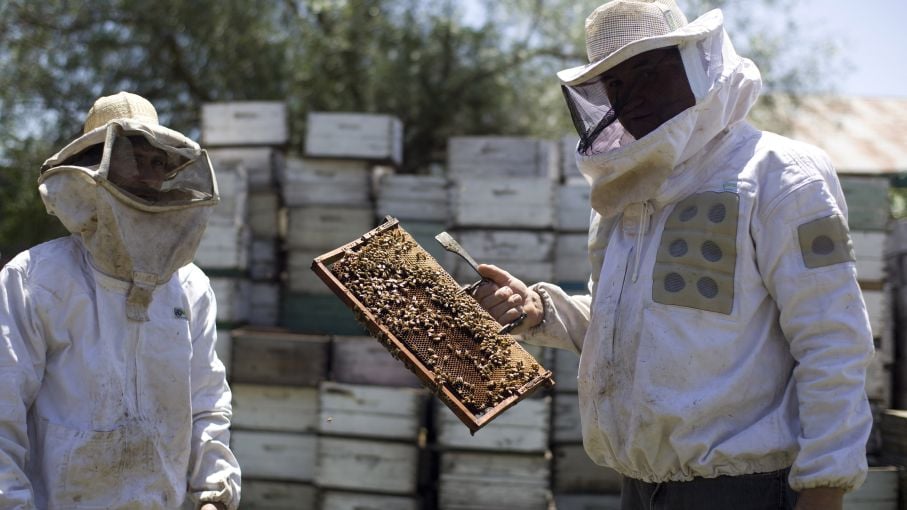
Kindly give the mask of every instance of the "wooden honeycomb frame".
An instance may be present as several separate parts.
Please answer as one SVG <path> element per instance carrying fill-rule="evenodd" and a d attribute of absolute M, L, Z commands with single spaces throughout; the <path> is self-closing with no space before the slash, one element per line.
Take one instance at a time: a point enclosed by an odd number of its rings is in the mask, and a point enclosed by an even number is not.
<path fill-rule="evenodd" d="M 312 269 L 327 286 L 349 307 L 372 335 L 412 372 L 474 433 L 539 387 L 554 385 L 551 372 L 543 368 L 511 335 L 498 335 L 499 324 L 470 296 L 466 295 L 453 278 L 401 227 L 396 219 L 389 218 L 387 222 L 349 243 L 313 259 Z M 370 250 L 377 250 L 380 242 L 389 243 L 389 236 L 405 242 L 397 245 L 410 248 L 396 252 L 402 260 L 400 264 L 385 267 L 385 272 L 401 271 L 406 275 L 410 269 L 424 276 L 428 270 L 432 276 L 431 284 L 419 284 L 427 280 L 414 277 L 404 279 L 406 288 L 395 291 L 372 309 L 362 301 L 376 297 L 361 298 L 350 287 L 360 288 L 361 281 L 349 279 L 350 288 L 343 281 L 342 276 L 351 274 L 349 268 L 359 264 L 358 257 Z M 411 332 L 401 318 L 406 312 L 403 305 L 395 306 L 386 304 L 388 299 L 417 304 L 423 312 L 418 319 L 434 325 L 426 329 L 415 326 Z M 426 289 L 448 296 L 457 293 L 453 299 L 439 300 Z M 390 263 L 394 257 L 388 256 L 386 260 Z"/>

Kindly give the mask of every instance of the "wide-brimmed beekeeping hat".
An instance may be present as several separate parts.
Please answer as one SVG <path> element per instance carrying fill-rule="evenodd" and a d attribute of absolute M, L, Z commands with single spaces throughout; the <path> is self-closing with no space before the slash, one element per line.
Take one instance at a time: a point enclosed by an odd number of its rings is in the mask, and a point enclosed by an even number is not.
<path fill-rule="evenodd" d="M 157 112 L 153 105 L 146 99 L 138 95 L 122 91 L 114 95 L 99 97 L 89 110 L 84 124 L 83 133 L 87 133 L 99 127 L 105 126 L 108 122 L 118 119 L 131 119 L 146 124 L 155 125 L 159 124 Z"/>
<path fill-rule="evenodd" d="M 586 18 L 585 27 L 587 53 L 589 64 L 566 69 L 556 73 L 564 85 L 578 85 L 639 54 L 656 49 L 677 46 L 686 41 L 701 38 L 709 29 L 695 22 L 690 23 L 673 0 L 615 0 L 599 6 Z"/>

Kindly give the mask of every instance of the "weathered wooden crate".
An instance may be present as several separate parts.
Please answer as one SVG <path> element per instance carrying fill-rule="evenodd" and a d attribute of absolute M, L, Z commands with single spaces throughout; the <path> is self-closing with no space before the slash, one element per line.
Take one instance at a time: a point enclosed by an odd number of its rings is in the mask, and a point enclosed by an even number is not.
<path fill-rule="evenodd" d="M 852 231 L 850 233 L 856 258 L 858 280 L 865 282 L 878 282 L 885 279 L 884 266 L 884 249 L 886 237 L 886 232 L 880 231 Z"/>
<path fill-rule="evenodd" d="M 255 189 L 269 189 L 275 184 L 277 174 L 282 171 L 283 161 L 282 154 L 271 147 L 226 147 L 208 149 L 208 153 L 216 174 L 221 166 L 228 165 L 240 165 L 245 169 L 250 190 Z"/>
<path fill-rule="evenodd" d="M 371 203 L 371 187 L 370 183 L 371 165 L 365 161 L 352 160 L 304 158 L 306 159 L 287 159 L 282 188 L 284 203 L 289 207 L 324 206 L 347 206 L 360 207 Z"/>
<path fill-rule="evenodd" d="M 885 176 L 840 176 L 839 178 L 848 208 L 848 222 L 851 230 L 886 230 L 891 217 L 888 194 L 890 186 L 889 178 Z"/>
<path fill-rule="evenodd" d="M 892 466 L 884 467 L 870 467 L 868 475 L 863 485 L 855 491 L 845 494 L 843 508 L 850 510 L 898 510 L 899 478 L 899 468 Z"/>
<path fill-rule="evenodd" d="M 318 502 L 318 490 L 313 484 L 286 482 L 280 482 L 250 479 L 243 475 L 242 483 L 241 506 L 242 510 L 287 510 L 316 509 Z"/>
<path fill-rule="evenodd" d="M 459 227 L 486 227 L 551 229 L 554 224 L 555 189 L 554 181 L 548 178 L 519 178 L 507 179 L 483 177 L 454 181 L 451 190 L 451 202 L 452 224 Z"/>
<path fill-rule="evenodd" d="M 320 438 L 314 434 L 305 434 L 274 432 L 235 430 L 231 432 L 231 448 L 241 466 L 244 478 L 306 482 L 314 482 L 316 474 L 316 452 Z"/>
<path fill-rule="evenodd" d="M 317 294 L 285 293 L 282 298 L 281 305 L 280 326 L 295 332 L 329 335 L 360 335 L 367 334 L 365 329 L 357 322 L 353 313 L 346 305 L 331 294 Z"/>
<path fill-rule="evenodd" d="M 248 316 L 246 322 L 252 326 L 276 326 L 279 320 L 280 300 L 280 284 L 275 282 L 259 281 L 251 281 L 248 286 L 248 294 L 244 297 L 248 302 Z"/>
<path fill-rule="evenodd" d="M 551 399 L 548 397 L 525 400 L 473 435 L 461 426 L 460 421 L 450 410 L 442 406 L 435 406 L 435 422 L 437 430 L 437 446 L 444 450 L 454 450 L 461 449 L 527 453 L 547 451 L 550 427 Z"/>
<path fill-rule="evenodd" d="M 243 223 L 209 221 L 198 247 L 194 260 L 197 265 L 206 270 L 244 270 L 248 268 L 251 237 L 248 229 Z"/>
<path fill-rule="evenodd" d="M 509 335 L 500 331 L 500 325 L 470 297 L 465 295 L 454 279 L 401 228 L 396 220 L 390 218 L 386 223 L 354 240 L 315 259 L 312 268 L 378 340 L 444 402 L 471 431 L 476 431 L 540 386 L 551 384 L 550 374 Z"/>
<path fill-rule="evenodd" d="M 584 233 L 574 234 L 568 234 L 558 233 L 555 247 L 554 264 L 554 282 L 571 282 L 584 284 L 589 280 L 592 268 L 587 247 L 588 235 Z"/>
<path fill-rule="evenodd" d="M 418 510 L 422 508 L 420 499 L 415 497 L 395 496 L 370 493 L 362 493 L 331 490 L 326 490 L 322 492 L 320 510 Z"/>
<path fill-rule="evenodd" d="M 391 494 L 400 494 L 411 495 L 416 493 L 419 473 L 419 448 L 414 444 L 389 441 L 322 436 L 318 443 L 316 484 L 320 487 L 338 489 L 346 489 Z"/>
<path fill-rule="evenodd" d="M 276 280 L 280 274 L 280 268 L 278 260 L 279 249 L 277 240 L 273 238 L 252 238 L 250 242 L 248 261 L 248 265 L 249 277 L 255 281 L 269 281 Z"/>
<path fill-rule="evenodd" d="M 392 216 L 402 221 L 409 220 L 446 223 L 449 218 L 449 210 L 448 181 L 443 177 L 420 175 L 400 175 L 390 174 L 380 178 L 376 191 L 376 212 L 378 217 Z"/>
<path fill-rule="evenodd" d="M 395 440 L 416 443 L 424 426 L 425 408 L 428 395 L 425 390 L 409 388 L 398 388 L 328 382 L 322 382 L 319 387 L 320 431 L 323 435 Z"/>
<path fill-rule="evenodd" d="M 465 180 L 507 177 L 524 178 L 541 178 L 552 180 L 556 178 L 558 164 L 556 143 L 552 141 L 521 137 L 491 136 L 463 136 L 449 138 L 447 150 L 448 174 L 451 178 Z"/>
<path fill-rule="evenodd" d="M 420 387 L 421 383 L 418 378 L 395 359 L 388 355 L 386 348 L 373 338 L 368 336 L 335 336 L 332 341 L 331 364 L 331 379 L 341 383 L 367 385 L 377 385 L 395 387 Z"/>
<path fill-rule="evenodd" d="M 545 455 L 489 452 L 457 452 L 450 451 L 441 453 L 438 501 L 438 510 L 547 510 L 552 499 L 549 487 L 550 465 Z"/>
<path fill-rule="evenodd" d="M 318 390 L 313 387 L 281 386 L 235 383 L 231 385 L 233 414 L 231 428 L 265 431 L 309 433 L 318 432 Z"/>
<path fill-rule="evenodd" d="M 332 292 L 311 269 L 312 261 L 324 251 L 318 250 L 309 250 L 293 249 L 287 254 L 286 283 L 287 289 L 293 293 L 297 293 L 323 295 L 331 295 Z"/>
<path fill-rule="evenodd" d="M 286 107 L 283 102 L 267 101 L 243 101 L 239 102 L 207 103 L 202 105 L 202 138 L 204 146 L 242 146 L 265 145 L 284 145 L 288 139 L 288 133 L 286 121 Z"/>
<path fill-rule="evenodd" d="M 217 222 L 242 224 L 247 220 L 249 192 L 246 171 L 244 167 L 239 164 L 226 164 L 217 169 L 216 178 L 218 187 L 219 201 L 212 212 L 211 220 Z"/>
<path fill-rule="evenodd" d="M 248 198 L 248 217 L 247 222 L 252 236 L 256 238 L 269 239 L 275 239 L 279 237 L 279 222 L 280 198 L 278 192 L 272 189 L 250 190 Z"/>
<path fill-rule="evenodd" d="M 590 494 L 580 494 L 558 493 L 554 492 L 554 497 L 557 510 L 621 510 L 621 500 L 620 495 Z"/>
<path fill-rule="evenodd" d="M 576 163 L 576 152 L 579 141 L 579 137 L 575 135 L 568 135 L 561 138 L 559 147 L 560 173 L 561 177 L 564 181 L 577 180 L 582 180 L 584 179 Z"/>
<path fill-rule="evenodd" d="M 575 443 L 571 444 L 561 444 L 553 446 L 553 491 L 569 493 L 591 493 L 620 494 L 622 480 L 620 475 L 612 469 L 596 465 L 585 452 L 582 443 Z"/>
<path fill-rule="evenodd" d="M 552 412 L 552 442 L 555 446 L 561 444 L 582 443 L 582 430 L 578 397 L 577 393 L 573 392 L 557 392 L 553 395 Z"/>
<path fill-rule="evenodd" d="M 588 232 L 590 223 L 591 213 L 590 197 L 591 188 L 585 180 L 579 181 L 575 180 L 558 185 L 556 224 L 557 230 L 561 232 Z"/>
<path fill-rule="evenodd" d="M 248 320 L 250 312 L 250 304 L 249 299 L 251 284 L 249 280 L 241 277 L 223 276 L 210 276 L 209 280 L 217 302 L 216 320 L 219 322 L 237 324 Z"/>
<path fill-rule="evenodd" d="M 292 386 L 304 386 L 313 387 L 326 378 L 329 361 L 330 337 L 324 336 L 298 334 L 275 330 L 242 329 L 233 331 L 233 367 L 232 382 L 237 383 Z"/>
<path fill-rule="evenodd" d="M 399 166 L 403 159 L 403 126 L 401 120 L 389 115 L 358 113 L 335 113 L 313 112 L 308 115 L 306 129 L 305 152 L 307 156 L 359 159 L 392 163 Z"/>
<path fill-rule="evenodd" d="M 556 349 L 554 356 L 554 364 L 552 369 L 556 382 L 555 391 L 560 392 L 574 393 L 578 391 L 577 382 L 579 362 L 579 356 L 575 353 L 562 349 Z"/>
<path fill-rule="evenodd" d="M 287 243 L 289 249 L 316 250 L 326 251 L 343 244 L 369 230 L 374 226 L 374 217 L 372 208 L 361 207 L 314 207 L 292 208 L 288 209 L 288 224 Z"/>

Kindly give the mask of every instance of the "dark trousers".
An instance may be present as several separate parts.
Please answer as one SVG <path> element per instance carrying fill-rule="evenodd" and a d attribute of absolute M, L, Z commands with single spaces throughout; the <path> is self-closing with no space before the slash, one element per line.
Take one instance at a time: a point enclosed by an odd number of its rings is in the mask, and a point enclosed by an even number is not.
<path fill-rule="evenodd" d="M 625 477 L 623 481 L 621 499 L 621 510 L 793 510 L 798 494 L 789 488 L 788 479 L 789 469 L 774 472 L 737 476 L 723 476 L 715 478 L 697 478 L 688 482 L 648 483 Z"/>

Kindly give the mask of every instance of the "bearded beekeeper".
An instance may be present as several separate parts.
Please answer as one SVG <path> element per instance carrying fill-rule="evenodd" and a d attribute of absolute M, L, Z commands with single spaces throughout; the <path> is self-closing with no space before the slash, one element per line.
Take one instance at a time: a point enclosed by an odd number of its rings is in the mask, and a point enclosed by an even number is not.
<path fill-rule="evenodd" d="M 218 194 L 214 174 L 205 151 L 183 135 L 159 125 L 155 108 L 141 96 L 123 92 L 98 99 L 88 113 L 83 134 L 44 163 L 38 183 L 47 211 L 56 216 L 73 235 L 44 243 L 18 255 L 0 273 L 0 454 L 0 507 L 7 509 L 177 509 L 188 496 L 203 510 L 237 509 L 240 495 L 240 469 L 228 446 L 231 405 L 224 367 L 215 354 L 215 300 L 207 277 L 191 262 Z"/>
<path fill-rule="evenodd" d="M 873 353 L 872 334 L 859 287 L 841 187 L 828 157 L 817 148 L 755 129 L 744 120 L 759 94 L 761 76 L 752 62 L 737 55 L 723 27 L 722 13 L 716 9 L 689 23 L 672 0 L 616 0 L 600 6 L 585 21 L 589 64 L 557 73 L 580 138 L 575 160 L 591 187 L 592 216 L 588 247 L 593 266 L 588 295 L 571 297 L 558 287 L 544 282 L 528 287 L 499 267 L 480 266 L 482 274 L 496 282 L 479 288 L 475 297 L 504 325 L 525 311 L 527 318 L 517 331 L 530 343 L 570 349 L 580 354 L 578 385 L 585 451 L 595 462 L 623 474 L 622 509 L 841 509 L 843 494 L 860 486 L 867 473 L 865 448 L 872 420 L 864 388 L 865 372 Z"/>

